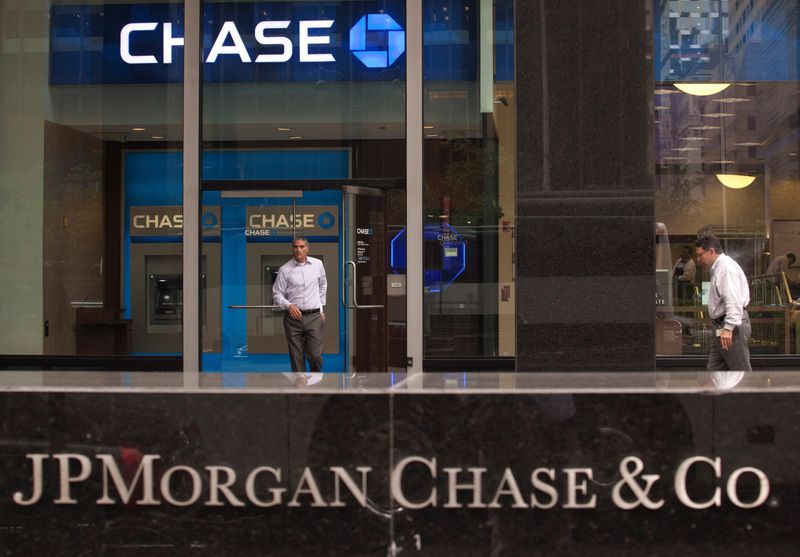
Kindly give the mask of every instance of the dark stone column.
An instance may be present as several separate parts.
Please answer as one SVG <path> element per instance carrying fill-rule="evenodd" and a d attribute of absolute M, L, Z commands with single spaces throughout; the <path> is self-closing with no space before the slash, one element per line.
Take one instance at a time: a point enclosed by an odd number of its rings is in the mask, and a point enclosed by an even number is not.
<path fill-rule="evenodd" d="M 600 3 L 577 0 L 528 0 L 516 2 L 517 167 L 517 279 L 518 305 L 517 370 L 522 371 L 553 371 L 651 370 L 655 368 L 654 305 L 654 201 L 650 103 L 652 96 L 651 47 L 644 1 Z"/>

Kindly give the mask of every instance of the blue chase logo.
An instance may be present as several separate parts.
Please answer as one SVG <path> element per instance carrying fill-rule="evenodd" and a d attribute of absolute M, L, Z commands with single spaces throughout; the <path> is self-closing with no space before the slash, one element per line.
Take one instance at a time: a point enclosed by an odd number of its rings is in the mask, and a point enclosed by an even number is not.
<path fill-rule="evenodd" d="M 405 33 L 403 28 L 390 16 L 386 14 L 366 14 L 350 29 L 350 51 L 368 68 L 386 68 L 392 65 L 405 51 Z"/>
<path fill-rule="evenodd" d="M 320 214 L 317 220 L 318 225 L 323 229 L 330 229 L 335 223 L 335 217 L 330 211 L 326 211 Z"/>

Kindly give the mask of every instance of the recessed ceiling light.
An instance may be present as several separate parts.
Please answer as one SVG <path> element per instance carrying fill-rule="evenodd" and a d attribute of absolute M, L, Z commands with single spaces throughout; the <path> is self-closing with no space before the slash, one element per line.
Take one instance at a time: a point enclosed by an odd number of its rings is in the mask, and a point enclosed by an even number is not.
<path fill-rule="evenodd" d="M 276 130 L 279 131 L 291 131 L 292 128 L 286 127 L 277 127 Z"/>
<path fill-rule="evenodd" d="M 152 138 L 150 139 L 159 140 L 164 139 L 164 137 L 162 136 L 154 135 L 150 137 Z"/>
<path fill-rule="evenodd" d="M 432 129 L 436 126 L 432 125 L 427 125 L 423 126 L 423 129 Z"/>
<path fill-rule="evenodd" d="M 711 100 L 715 100 L 720 103 L 731 104 L 746 102 L 750 102 L 752 99 L 747 98 L 731 97 L 730 98 L 718 99 L 713 99 Z"/>
<path fill-rule="evenodd" d="M 671 149 L 672 151 L 685 152 L 694 151 L 698 151 L 701 149 L 698 147 L 678 147 L 680 148 L 675 148 Z"/>
<path fill-rule="evenodd" d="M 719 126 L 707 125 L 701 125 L 697 126 L 691 126 L 686 129 L 693 130 L 702 131 L 715 130 L 719 130 L 720 128 Z"/>
<path fill-rule="evenodd" d="M 437 138 L 440 136 L 437 134 L 426 134 L 425 137 L 428 138 Z"/>
<path fill-rule="evenodd" d="M 700 137 L 688 136 L 690 137 L 685 137 L 679 138 L 683 141 L 688 141 L 692 142 L 701 141 L 709 141 L 709 138 L 704 137 Z"/>
<path fill-rule="evenodd" d="M 669 110 L 669 107 L 667 106 L 656 106 L 653 108 L 657 111 Z"/>
<path fill-rule="evenodd" d="M 146 131 L 146 128 L 144 127 L 134 127 L 130 129 L 133 131 L 136 132 Z"/>
<path fill-rule="evenodd" d="M 734 146 L 747 147 L 758 147 L 762 146 L 762 143 L 756 142 L 739 142 L 733 144 Z"/>
<path fill-rule="evenodd" d="M 292 140 L 297 140 L 302 139 L 302 136 L 290 136 L 289 139 Z"/>
<path fill-rule="evenodd" d="M 700 114 L 701 117 L 718 118 L 731 117 L 735 115 L 731 113 L 727 113 L 719 112 L 718 113 L 714 113 Z"/>

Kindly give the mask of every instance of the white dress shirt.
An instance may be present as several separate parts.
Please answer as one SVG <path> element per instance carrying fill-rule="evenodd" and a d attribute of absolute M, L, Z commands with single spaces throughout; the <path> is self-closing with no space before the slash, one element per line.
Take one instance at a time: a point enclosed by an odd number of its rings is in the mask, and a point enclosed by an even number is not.
<path fill-rule="evenodd" d="M 321 260 L 308 256 L 306 262 L 301 264 L 292 259 L 280 267 L 272 289 L 274 302 L 283 310 L 288 310 L 289 306 L 293 304 L 298 307 L 301 311 L 318 309 L 322 310 L 326 303 L 327 281 L 324 267 Z"/>
<path fill-rule="evenodd" d="M 709 315 L 713 320 L 725 315 L 724 329 L 732 330 L 737 326 L 741 325 L 744 311 L 750 301 L 748 281 L 741 267 L 731 258 L 722 253 L 711 267 L 711 280 L 708 303 Z"/>

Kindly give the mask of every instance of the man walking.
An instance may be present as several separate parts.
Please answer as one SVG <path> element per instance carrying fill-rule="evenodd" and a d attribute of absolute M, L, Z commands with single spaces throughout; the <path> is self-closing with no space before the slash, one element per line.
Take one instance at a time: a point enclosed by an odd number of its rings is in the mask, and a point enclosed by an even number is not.
<path fill-rule="evenodd" d="M 292 370 L 297 377 L 296 383 L 307 383 L 305 360 L 309 362 L 310 371 L 315 372 L 322 371 L 322 361 L 323 329 L 325 318 L 323 310 L 326 303 L 327 281 L 325 271 L 321 260 L 308 256 L 309 244 L 307 238 L 300 236 L 294 239 L 292 243 L 293 258 L 280 267 L 273 288 L 273 299 L 280 308 L 286 311 L 283 322 L 290 356 Z"/>
<path fill-rule="evenodd" d="M 695 252 L 699 263 L 711 271 L 711 279 L 708 302 L 708 311 L 714 325 L 714 335 L 707 365 L 708 371 L 751 371 L 750 357 L 748 344 L 751 334 L 751 324 L 746 308 L 750 301 L 748 281 L 740 266 L 731 258 L 724 254 L 719 239 L 714 236 L 707 236 L 695 241 Z"/>

